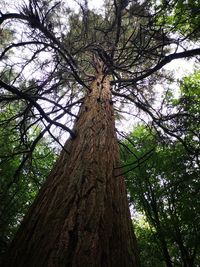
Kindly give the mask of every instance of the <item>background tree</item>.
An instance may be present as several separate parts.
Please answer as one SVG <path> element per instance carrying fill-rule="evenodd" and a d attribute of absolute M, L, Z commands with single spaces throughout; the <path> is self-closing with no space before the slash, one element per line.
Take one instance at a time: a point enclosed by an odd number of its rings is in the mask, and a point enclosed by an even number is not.
<path fill-rule="evenodd" d="M 32 142 L 38 134 L 39 128 L 31 129 L 31 133 L 26 133 L 26 139 L 21 140 L 21 132 L 22 130 L 19 126 L 19 122 L 17 119 L 22 109 L 20 101 L 19 103 L 7 105 L 1 105 L 1 129 L 0 133 L 1 159 L 0 165 L 1 203 L 0 212 L 1 216 L 0 227 L 0 248 L 1 253 L 6 250 L 16 231 L 16 229 L 27 210 L 27 208 L 34 199 L 38 191 L 45 179 L 47 174 L 50 170 L 50 168 L 53 164 L 55 157 L 55 153 L 49 139 L 41 140 L 35 149 Z"/>
<path fill-rule="evenodd" d="M 114 107 L 117 111 L 124 106 L 134 106 L 134 113 L 138 108 L 153 118 L 153 123 L 168 134 L 178 139 L 188 148 L 188 145 L 183 138 L 169 126 L 169 118 L 162 114 L 151 105 L 155 83 L 169 80 L 169 76 L 160 69 L 174 59 L 196 56 L 200 53 L 199 47 L 187 48 L 188 35 L 180 35 L 180 28 L 158 19 L 168 9 L 168 5 L 146 1 L 141 4 L 137 1 L 130 3 L 126 1 L 105 2 L 100 13 L 90 9 L 87 1 L 80 1 L 78 13 L 74 11 L 63 2 L 30 0 L 17 10 L 2 5 L 0 21 L 2 32 L 11 31 L 13 35 L 11 41 L 5 40 L 0 57 L 1 61 L 1 101 L 7 105 L 11 102 L 18 100 L 24 104 L 21 112 L 18 116 L 21 140 L 25 140 L 29 129 L 35 128 L 39 129 L 38 133 L 29 145 L 34 149 L 46 132 L 63 148 L 61 155 L 23 222 L 10 249 L 9 254 L 5 261 L 5 266 L 120 266 L 138 266 L 137 251 L 132 229 L 125 188 L 120 165 L 114 119 Z M 63 146 L 62 134 L 67 132 L 71 137 Z M 5 80 L 7 70 L 11 75 Z M 25 165 L 26 157 L 19 163 Z M 170 35 L 177 32 L 177 39 Z"/>
<path fill-rule="evenodd" d="M 153 266 L 158 267 L 165 267 L 166 265 L 165 260 L 164 262 L 162 251 L 160 248 L 160 244 L 157 238 L 157 236 L 155 231 L 151 226 L 150 228 L 148 224 L 143 218 L 139 217 L 141 218 L 139 219 L 134 220 L 135 232 L 136 235 L 138 240 L 138 244 L 141 262 L 141 266 L 149 267 L 153 265 Z"/>
<path fill-rule="evenodd" d="M 170 109 L 176 107 L 177 111 L 175 119 L 170 121 L 172 127 L 177 129 L 181 141 L 170 139 L 158 138 L 155 131 L 152 132 L 144 126 L 139 126 L 128 138 L 131 142 L 125 141 L 123 152 L 126 171 L 131 170 L 126 175 L 128 190 L 130 194 L 130 201 L 137 211 L 144 213 L 148 223 L 146 227 L 142 227 L 138 226 L 137 230 L 141 252 L 143 266 L 161 265 L 165 260 L 166 266 L 197 266 L 199 261 L 200 251 L 198 242 L 200 225 L 199 224 L 199 146 L 199 112 L 200 108 L 199 97 L 199 71 L 183 79 L 180 88 L 180 95 L 176 100 L 171 92 L 166 103 Z M 153 251 L 154 258 L 148 257 L 148 252 L 151 256 Z M 127 144 L 129 144 L 127 149 L 125 149 Z M 189 153 L 192 149 L 193 153 Z M 151 244 L 150 248 L 147 244 Z"/>

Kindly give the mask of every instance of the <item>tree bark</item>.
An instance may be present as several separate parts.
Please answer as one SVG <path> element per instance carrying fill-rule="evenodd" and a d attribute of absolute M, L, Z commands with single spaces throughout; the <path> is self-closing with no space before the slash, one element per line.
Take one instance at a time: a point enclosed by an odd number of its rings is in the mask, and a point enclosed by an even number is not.
<path fill-rule="evenodd" d="M 99 70 L 90 87 L 91 91 L 87 95 L 79 113 L 79 118 L 75 124 L 74 129 L 76 137 L 68 140 L 55 166 L 23 221 L 19 230 L 11 246 L 3 266 L 8 267 L 65 267 L 91 266 L 100 267 L 139 267 L 135 236 L 133 232 L 124 180 L 117 168 L 119 164 L 119 153 L 115 127 L 109 77 L 105 75 Z"/>

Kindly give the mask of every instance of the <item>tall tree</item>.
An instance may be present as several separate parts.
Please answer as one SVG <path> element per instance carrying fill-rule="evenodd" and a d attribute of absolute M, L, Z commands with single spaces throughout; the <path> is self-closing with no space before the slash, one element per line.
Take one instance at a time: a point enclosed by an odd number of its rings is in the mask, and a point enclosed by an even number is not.
<path fill-rule="evenodd" d="M 158 16 L 165 6 L 160 5 L 154 10 L 150 1 L 130 3 L 122 0 L 110 2 L 106 1 L 101 12 L 90 11 L 87 0 L 80 2 L 78 14 L 61 2 L 29 0 L 17 11 L 2 9 L 0 20 L 3 32 L 9 28 L 13 31 L 15 42 L 5 42 L 0 58 L 2 62 L 2 74 L 9 69 L 14 73 L 8 81 L 1 77 L 0 84 L 2 90 L 1 101 L 7 104 L 11 101 L 21 100 L 26 105 L 20 115 L 21 135 L 25 136 L 30 127 L 36 125 L 44 125 L 42 131 L 34 141 L 40 139 L 47 132 L 62 146 L 62 142 L 57 134 L 59 128 L 69 133 L 70 137 L 64 146 L 61 154 L 25 218 L 11 246 L 2 266 L 139 266 L 136 243 L 133 233 L 125 186 L 120 165 L 114 118 L 114 105 L 118 108 L 120 103 L 132 103 L 150 115 L 159 126 L 165 129 L 148 102 L 151 96 L 152 87 L 157 79 L 165 80 L 164 74 L 158 71 L 166 64 L 175 59 L 200 55 L 200 48 L 177 52 L 178 47 L 184 47 L 185 38 L 170 38 L 171 29 L 158 24 Z M 21 52 L 21 56 L 16 54 L 16 49 Z"/>

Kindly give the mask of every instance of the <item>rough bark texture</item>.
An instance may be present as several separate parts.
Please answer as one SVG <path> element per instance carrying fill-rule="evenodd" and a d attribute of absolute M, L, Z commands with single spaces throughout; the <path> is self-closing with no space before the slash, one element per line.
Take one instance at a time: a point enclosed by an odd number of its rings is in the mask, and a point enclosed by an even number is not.
<path fill-rule="evenodd" d="M 21 267 L 62 267 L 66 266 L 79 267 L 105 267 L 139 267 L 137 255 L 135 238 L 132 229 L 124 179 L 115 172 L 119 162 L 119 153 L 115 129 L 113 109 L 111 97 L 109 78 L 99 72 L 91 85 L 91 91 L 86 97 L 74 129 L 77 136 L 66 143 L 65 148 L 69 153 L 62 151 L 59 159 L 24 220 L 11 247 L 4 266 Z"/>

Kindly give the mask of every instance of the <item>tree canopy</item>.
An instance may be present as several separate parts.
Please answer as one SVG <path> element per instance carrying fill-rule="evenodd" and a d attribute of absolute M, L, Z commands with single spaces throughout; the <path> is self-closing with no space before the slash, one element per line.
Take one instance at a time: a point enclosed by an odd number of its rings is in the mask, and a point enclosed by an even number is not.
<path fill-rule="evenodd" d="M 182 1 L 144 1 L 142 4 L 138 1 L 131 2 L 127 1 L 121 1 L 105 2 L 100 11 L 90 10 L 87 1 L 79 1 L 79 10 L 74 10 L 61 1 L 31 1 L 23 2 L 17 7 L 2 3 L 0 20 L 2 40 L 1 51 L 1 102 L 5 104 L 16 101 L 24 102 L 20 117 L 25 116 L 27 122 L 32 125 L 40 125 L 48 131 L 54 126 L 72 135 L 71 126 L 77 115 L 77 109 L 82 101 L 95 72 L 94 57 L 98 58 L 104 62 L 107 73 L 112 76 L 113 94 L 113 100 L 118 107 L 121 102 L 127 102 L 140 109 L 152 117 L 155 123 L 161 125 L 159 114 L 155 113 L 152 108 L 147 106 L 147 102 L 151 105 L 153 86 L 159 82 L 169 83 L 171 78 L 162 68 L 168 63 L 179 58 L 187 58 L 199 55 L 199 47 L 194 43 L 188 48 L 192 38 L 191 33 L 181 31 L 183 24 L 196 33 L 199 16 L 194 11 L 198 8 L 195 0 L 192 4 L 186 4 Z M 183 14 L 194 13 L 192 19 L 196 22 L 192 24 L 190 20 L 175 22 L 180 9 Z M 54 133 L 53 137 L 59 136 Z M 20 120 L 22 125 L 24 120 Z"/>

